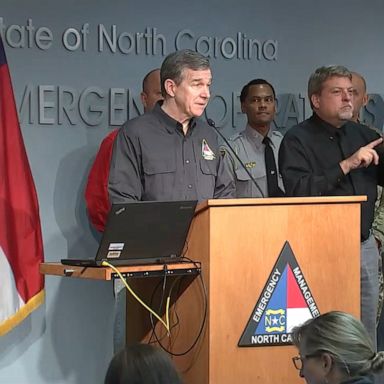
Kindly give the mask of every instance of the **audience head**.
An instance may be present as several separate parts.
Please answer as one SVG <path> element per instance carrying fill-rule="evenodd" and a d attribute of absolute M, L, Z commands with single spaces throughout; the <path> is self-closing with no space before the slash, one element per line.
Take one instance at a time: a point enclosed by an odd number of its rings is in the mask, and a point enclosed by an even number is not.
<path fill-rule="evenodd" d="M 317 69 L 310 77 L 308 83 L 308 95 L 313 111 L 322 119 L 338 128 L 343 125 L 346 121 L 352 119 L 353 107 L 352 103 L 353 97 L 352 74 L 348 69 L 342 66 L 324 66 Z"/>
<path fill-rule="evenodd" d="M 362 107 L 366 105 L 368 101 L 368 98 L 366 84 L 364 77 L 357 73 L 352 71 L 353 98 L 353 113 L 352 120 L 358 123 L 359 119 L 359 115 Z"/>
<path fill-rule="evenodd" d="M 302 325 L 293 329 L 292 336 L 294 345 L 299 349 L 299 355 L 293 358 L 295 367 L 300 370 L 300 376 L 305 378 L 308 384 L 318 384 L 323 383 L 338 384 L 347 379 L 381 372 L 384 367 L 384 352 L 375 353 L 372 342 L 362 323 L 351 315 L 341 311 L 333 311 L 309 320 Z"/>
<path fill-rule="evenodd" d="M 182 123 L 190 118 L 201 116 L 210 98 L 210 87 L 212 80 L 209 59 L 197 52 L 188 49 L 174 52 L 168 55 L 163 62 L 161 68 L 161 84 L 164 101 L 163 108 L 174 118 Z"/>
<path fill-rule="evenodd" d="M 182 382 L 169 356 L 161 349 L 152 345 L 144 344 L 135 344 L 126 347 L 114 356 L 108 368 L 104 383 L 107 384 L 181 384 Z"/>
<path fill-rule="evenodd" d="M 263 135 L 267 134 L 271 124 L 275 117 L 276 109 L 276 97 L 274 88 L 269 82 L 263 79 L 254 79 L 245 85 L 242 90 L 240 95 L 240 99 L 242 112 L 246 114 L 249 126 L 251 127 Z"/>
<path fill-rule="evenodd" d="M 159 100 L 163 100 L 161 89 L 160 74 L 160 70 L 161 69 L 157 68 L 147 73 L 143 80 L 142 85 L 141 99 L 144 109 L 144 113 L 145 113 L 151 110 Z"/>

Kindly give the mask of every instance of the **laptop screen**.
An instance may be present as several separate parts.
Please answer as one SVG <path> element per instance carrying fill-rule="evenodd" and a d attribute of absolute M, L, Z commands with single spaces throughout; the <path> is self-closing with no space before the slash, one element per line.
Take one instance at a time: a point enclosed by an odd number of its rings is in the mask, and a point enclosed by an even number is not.
<path fill-rule="evenodd" d="M 173 201 L 169 202 L 151 201 L 113 204 L 109 214 L 105 230 L 95 260 L 105 260 L 116 265 L 143 263 L 158 262 L 165 258 L 176 258 L 181 256 L 196 207 L 197 201 Z"/>

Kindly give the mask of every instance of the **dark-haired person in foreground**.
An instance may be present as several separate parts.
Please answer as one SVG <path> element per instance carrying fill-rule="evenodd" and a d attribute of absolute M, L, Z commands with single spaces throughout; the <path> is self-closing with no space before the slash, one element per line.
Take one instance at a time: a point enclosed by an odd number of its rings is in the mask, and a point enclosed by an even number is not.
<path fill-rule="evenodd" d="M 212 78 L 209 60 L 200 54 L 190 50 L 183 50 L 172 53 L 165 58 L 160 71 L 162 92 L 164 100 L 162 104 L 157 104 L 151 112 L 127 122 L 120 131 L 115 142 L 109 178 L 109 191 L 111 202 L 118 203 L 139 200 L 204 200 L 214 198 L 227 198 L 234 197 L 234 186 L 219 151 L 217 133 L 200 118 L 209 102 Z"/>
<path fill-rule="evenodd" d="M 361 286 L 361 319 L 376 346 L 376 319 L 378 300 L 378 265 L 379 255 L 377 245 L 372 233 L 372 225 L 378 184 L 383 185 L 384 179 L 384 159 L 382 139 L 375 131 L 363 125 L 350 121 L 353 113 L 353 89 L 351 72 L 343 66 L 320 67 L 311 75 L 308 84 L 308 95 L 313 112 L 313 116 L 286 132 L 280 147 L 279 158 L 280 168 L 287 196 L 338 196 L 367 195 L 367 201 L 361 204 L 361 266 L 360 270 Z"/>
<path fill-rule="evenodd" d="M 278 165 L 277 161 L 280 144 L 283 136 L 280 132 L 273 130 L 271 126 L 275 117 L 276 109 L 276 97 L 274 88 L 269 82 L 263 79 L 254 79 L 245 85 L 240 93 L 241 111 L 247 115 L 247 125 L 245 130 L 232 137 L 229 141 L 232 148 L 241 160 L 252 176 L 261 190 L 263 196 L 261 195 L 260 191 L 234 155 L 231 149 L 226 146 L 222 146 L 222 149 L 225 153 L 225 162 L 226 162 L 236 186 L 236 197 L 279 197 L 283 195 L 283 183 L 278 170 Z"/>
<path fill-rule="evenodd" d="M 333 311 L 307 321 L 302 325 L 293 329 L 292 334 L 293 342 L 299 351 L 299 355 L 292 358 L 295 367 L 299 372 L 300 377 L 304 377 L 308 384 L 374 384 L 373 375 L 384 371 L 384 352 L 376 352 L 373 344 L 366 330 L 361 322 L 345 312 Z"/>
<path fill-rule="evenodd" d="M 105 379 L 104 384 L 182 384 L 181 379 L 170 357 L 162 350 L 152 345 L 144 344 L 135 344 L 126 347 L 115 355 L 109 365 Z"/>

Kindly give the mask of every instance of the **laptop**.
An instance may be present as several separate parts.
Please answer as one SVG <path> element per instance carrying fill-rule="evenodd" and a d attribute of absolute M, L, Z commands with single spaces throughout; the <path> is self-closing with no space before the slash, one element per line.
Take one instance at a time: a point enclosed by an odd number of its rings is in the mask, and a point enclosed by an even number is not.
<path fill-rule="evenodd" d="M 116 266 L 176 262 L 181 261 L 181 256 L 196 207 L 197 201 L 172 201 L 168 202 L 152 201 L 142 201 L 138 202 L 113 204 L 107 219 L 106 227 L 101 240 L 95 259 L 62 259 L 61 263 L 66 265 L 87 267 L 94 266 L 101 266 L 104 260 Z"/>

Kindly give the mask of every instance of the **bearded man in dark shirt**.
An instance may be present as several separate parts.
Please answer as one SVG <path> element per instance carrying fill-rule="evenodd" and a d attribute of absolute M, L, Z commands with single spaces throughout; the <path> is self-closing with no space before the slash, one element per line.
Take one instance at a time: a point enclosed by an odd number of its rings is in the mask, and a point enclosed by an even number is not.
<path fill-rule="evenodd" d="M 376 316 L 378 297 L 378 250 L 371 230 L 378 184 L 382 185 L 384 180 L 384 159 L 382 139 L 376 132 L 363 125 L 351 121 L 353 110 L 353 95 L 352 74 L 347 68 L 340 66 L 319 67 L 311 76 L 308 83 L 308 94 L 313 112 L 311 117 L 287 132 L 281 144 L 279 156 L 279 166 L 287 196 L 325 196 L 366 195 L 368 200 L 362 203 L 361 212 L 361 313 L 362 321 L 370 334 L 374 343 L 376 343 Z"/>

